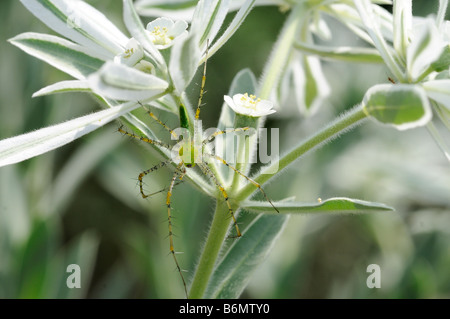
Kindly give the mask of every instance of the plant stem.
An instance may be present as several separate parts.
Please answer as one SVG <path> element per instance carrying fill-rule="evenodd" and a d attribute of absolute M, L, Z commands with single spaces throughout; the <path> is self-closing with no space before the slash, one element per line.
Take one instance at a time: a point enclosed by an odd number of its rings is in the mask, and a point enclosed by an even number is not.
<path fill-rule="evenodd" d="M 199 261 L 190 290 L 189 295 L 189 299 L 201 299 L 203 296 L 212 273 L 221 248 L 226 236 L 230 223 L 228 208 L 224 201 L 217 201 L 217 204 L 213 219 L 206 242 L 206 243 Z"/>
<path fill-rule="evenodd" d="M 308 152 L 315 149 L 337 137 L 341 134 L 348 131 L 354 127 L 367 117 L 361 105 L 358 106 L 349 111 L 308 139 L 282 157 L 282 158 L 268 166 L 260 172 L 258 176 L 254 178 L 255 181 L 262 185 L 287 166 Z M 256 189 L 255 185 L 248 183 L 244 188 L 240 190 L 236 197 L 236 200 L 241 201 L 249 197 Z"/>
<path fill-rule="evenodd" d="M 277 40 L 273 48 L 273 51 L 265 68 L 263 74 L 261 81 L 261 86 L 258 95 L 261 99 L 268 99 L 272 90 L 276 86 L 289 58 L 292 51 L 293 44 L 297 35 L 298 29 L 300 24 L 303 20 L 305 13 L 307 12 L 305 6 L 300 4 L 295 6 L 285 23 Z"/>

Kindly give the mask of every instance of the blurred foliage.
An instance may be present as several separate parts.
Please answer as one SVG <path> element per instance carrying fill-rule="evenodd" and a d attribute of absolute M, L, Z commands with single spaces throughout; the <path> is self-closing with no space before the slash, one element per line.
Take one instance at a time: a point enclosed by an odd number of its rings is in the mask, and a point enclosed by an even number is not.
<path fill-rule="evenodd" d="M 401 132 L 369 122 L 297 163 L 264 189 L 274 200 L 296 195 L 298 200 L 310 201 L 320 197 L 347 196 L 385 203 L 396 208 L 397 212 L 352 216 L 293 216 L 268 260 L 258 269 L 243 296 L 247 298 L 450 298 L 450 167 L 428 133 L 423 129 Z M 121 136 L 116 130 L 117 124 L 112 124 L 57 150 L 19 164 L 0 168 L 0 298 L 162 298 L 183 297 L 183 288 L 168 250 L 167 226 L 163 192 L 146 201 L 141 198 L 136 182 L 138 173 L 160 161 L 142 145 Z M 17 1 L 0 1 L 0 15 L 5 27 L 0 29 L 0 138 L 5 138 L 82 115 L 98 108 L 95 100 L 84 94 L 66 94 L 32 99 L 31 94 L 44 86 L 66 78 L 64 74 L 13 47 L 6 40 L 20 33 L 29 31 L 51 33 Z M 202 112 L 205 126 L 215 126 L 223 98 L 235 74 L 247 66 L 259 76 L 284 19 L 278 8 L 268 7 L 255 9 L 233 39 L 208 62 L 206 105 Z M 280 151 L 285 150 L 360 100 L 370 84 L 386 82 L 388 74 L 371 66 L 326 62 L 323 66 L 333 89 L 332 98 L 311 118 L 282 114 L 266 123 L 269 127 L 280 127 Z M 175 187 L 173 199 L 176 249 L 185 253 L 179 259 L 185 269 L 192 270 L 210 221 L 213 202 L 185 182 Z M 120 1 L 89 1 L 118 25 L 122 25 Z M 82 268 L 82 289 L 68 289 L 66 267 L 74 262 Z M 159 170 L 146 181 L 149 192 L 166 188 L 171 172 Z M 367 266 L 373 263 L 381 265 L 381 289 L 366 288 Z M 414 13 L 424 15 L 437 11 L 428 2 L 414 0 Z M 193 102 L 197 99 L 199 88 L 197 79 L 188 90 Z M 346 38 L 347 34 L 336 25 L 336 37 Z"/>

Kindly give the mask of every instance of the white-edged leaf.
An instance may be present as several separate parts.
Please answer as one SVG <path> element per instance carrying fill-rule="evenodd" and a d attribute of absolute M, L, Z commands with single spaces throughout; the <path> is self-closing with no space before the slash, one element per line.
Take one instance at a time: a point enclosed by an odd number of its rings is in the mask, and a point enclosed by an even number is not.
<path fill-rule="evenodd" d="M 379 211 L 393 211 L 394 209 L 384 204 L 343 197 L 335 197 L 324 200 L 320 200 L 315 202 L 300 202 L 290 201 L 273 202 L 274 206 L 278 209 L 279 213 L 291 214 L 300 213 L 304 214 L 307 213 L 351 213 Z M 267 202 L 249 201 L 245 201 L 241 203 L 241 207 L 249 212 L 269 214 L 279 214 L 273 208 L 271 204 Z"/>
<path fill-rule="evenodd" d="M 432 99 L 446 107 L 450 112 L 450 79 L 444 79 L 440 80 L 434 80 L 425 82 L 421 85 L 425 90 L 428 96 Z"/>
<path fill-rule="evenodd" d="M 382 16 L 379 15 L 380 11 L 374 12 L 374 8 L 378 8 L 378 6 L 372 6 L 369 0 L 354 0 L 355 5 L 366 30 L 373 42 L 375 46 L 378 50 L 392 73 L 399 79 L 403 79 L 404 75 L 402 69 L 393 55 L 393 50 L 387 43 L 381 31 L 380 24 L 381 26 Z"/>
<path fill-rule="evenodd" d="M 191 27 L 191 32 L 196 32 L 199 37 L 199 45 L 202 49 L 208 40 L 212 43 L 220 28 L 225 18 L 229 8 L 230 0 L 217 0 L 213 1 L 209 0 L 201 0 L 197 5 L 196 10 L 193 17 Z"/>
<path fill-rule="evenodd" d="M 134 3 L 137 12 L 142 16 L 159 17 L 169 17 L 176 20 L 181 19 L 179 20 L 189 21 L 191 20 L 198 0 L 174 0 L 170 1 L 164 0 L 139 0 Z"/>
<path fill-rule="evenodd" d="M 444 49 L 444 45 L 440 37 L 439 32 L 433 20 L 431 19 L 425 19 L 425 21 L 414 27 L 414 36 L 407 50 L 407 66 L 409 75 L 412 81 L 416 81 L 418 79 L 427 71 L 431 64 L 437 60 L 441 55 Z"/>
<path fill-rule="evenodd" d="M 150 39 L 148 34 L 134 8 L 133 4 L 131 0 L 123 0 L 123 18 L 126 26 L 130 33 L 143 47 L 150 55 L 150 56 L 155 62 L 159 67 L 165 69 L 165 64 L 164 59 L 159 51 Z"/>
<path fill-rule="evenodd" d="M 172 48 L 170 61 L 169 65 L 169 69 L 176 91 L 181 94 L 183 92 L 194 76 L 197 69 L 201 54 L 198 44 L 198 38 L 195 33 L 184 37 L 177 41 Z"/>
<path fill-rule="evenodd" d="M 61 81 L 45 87 L 39 90 L 32 95 L 32 97 L 36 97 L 46 95 L 58 93 L 73 92 L 90 92 L 91 90 L 88 81 L 80 80 L 72 80 L 68 81 Z"/>
<path fill-rule="evenodd" d="M 329 85 L 323 72 L 319 58 L 316 56 L 306 56 L 302 55 L 292 63 L 292 68 L 291 70 L 293 78 L 296 100 L 301 113 L 310 115 L 316 112 L 317 109 L 322 105 L 324 100 L 328 97 L 331 91 Z"/>
<path fill-rule="evenodd" d="M 204 298 L 231 299 L 235 299 L 239 297 L 249 282 L 255 270 L 266 258 L 270 252 L 276 240 L 282 232 L 289 218 L 289 215 L 269 215 L 259 214 L 245 230 L 243 236 L 234 242 L 221 261 L 216 267 L 206 290 Z"/>
<path fill-rule="evenodd" d="M 98 70 L 103 65 L 104 61 L 96 52 L 88 48 L 83 47 L 74 43 L 56 36 L 44 34 L 27 32 L 19 35 L 9 40 L 14 45 L 18 47 L 27 53 L 44 61 L 64 72 L 78 79 L 84 79 L 90 74 Z"/>
<path fill-rule="evenodd" d="M 379 122 L 386 124 L 391 125 L 400 130 L 404 130 L 418 127 L 426 125 L 432 119 L 432 113 L 430 104 L 424 89 L 418 85 L 402 84 L 380 84 L 372 87 L 366 92 L 362 103 L 364 112 L 369 116 Z"/>
<path fill-rule="evenodd" d="M 406 59 L 405 53 L 409 43 L 409 37 L 412 31 L 412 0 L 405 0 L 403 1 L 395 1 L 393 7 L 393 15 L 394 23 L 393 22 L 394 41 L 393 42 L 394 48 L 400 56 L 404 59 Z"/>
<path fill-rule="evenodd" d="M 119 29 L 100 12 L 85 2 L 78 0 L 21 0 L 22 4 L 33 14 L 50 28 L 71 40 L 82 45 L 96 50 L 105 56 L 111 58 L 123 51 L 128 39 Z"/>
<path fill-rule="evenodd" d="M 295 49 L 296 48 L 307 54 L 312 54 L 320 56 L 320 58 L 325 59 L 353 62 L 366 63 L 382 63 L 383 60 L 377 50 L 371 48 L 359 47 L 342 47 L 324 46 L 313 44 L 306 43 L 302 42 L 298 42 L 294 44 Z"/>
<path fill-rule="evenodd" d="M 231 23 L 223 33 L 219 39 L 213 44 L 209 51 L 209 56 L 211 56 L 221 48 L 231 37 L 237 30 L 242 23 L 250 12 L 254 5 L 256 0 L 247 0 L 236 14 Z"/>
<path fill-rule="evenodd" d="M 88 77 L 89 84 L 93 91 L 99 94 L 113 99 L 122 100 L 135 100 L 133 101 L 149 99 L 164 92 L 168 86 L 167 82 L 153 75 L 142 72 L 134 68 L 121 64 L 117 64 L 110 61 L 105 63 L 103 67 L 97 72 Z"/>
<path fill-rule="evenodd" d="M 47 152 L 62 146 L 74 140 L 103 126 L 113 120 L 141 106 L 135 102 L 128 102 L 118 106 L 87 115 L 55 125 L 17 136 L 5 139 L 0 141 L 0 166 L 3 166 L 16 163 Z"/>

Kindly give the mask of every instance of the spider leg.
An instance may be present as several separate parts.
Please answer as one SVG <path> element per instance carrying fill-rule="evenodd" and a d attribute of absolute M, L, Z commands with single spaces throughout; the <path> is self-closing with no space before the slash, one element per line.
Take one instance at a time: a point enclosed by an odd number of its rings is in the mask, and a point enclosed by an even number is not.
<path fill-rule="evenodd" d="M 213 181 L 222 194 L 226 203 L 234 225 L 236 230 L 236 237 L 241 237 L 242 235 L 239 229 L 233 210 L 229 201 L 229 198 L 227 193 L 223 186 L 221 185 L 214 174 L 211 170 L 206 164 L 202 163 L 198 163 L 199 168 L 203 171 L 203 173 L 210 177 Z"/>
<path fill-rule="evenodd" d="M 184 168 L 184 164 L 182 161 L 178 166 L 172 178 L 167 195 L 166 203 L 168 211 L 168 224 L 169 232 L 170 252 L 172 255 L 176 265 L 178 271 L 181 277 L 184 287 L 186 298 L 188 295 L 186 283 L 182 274 L 182 270 L 178 262 L 176 257 L 176 253 L 174 249 L 173 238 L 172 222 L 171 209 L 171 198 L 174 185 L 177 178 L 181 180 L 186 173 L 186 169 Z"/>
<path fill-rule="evenodd" d="M 171 146 L 165 143 L 155 140 L 150 139 L 145 137 L 139 136 L 133 133 L 128 132 L 122 129 L 122 126 L 118 128 L 118 131 L 122 133 L 123 134 L 142 141 L 150 144 L 162 147 L 166 149 L 171 150 L 172 148 Z"/>
<path fill-rule="evenodd" d="M 258 188 L 265 198 L 279 214 L 279 210 L 277 209 L 264 191 L 260 184 L 255 181 L 238 170 L 238 169 L 231 165 L 222 158 L 219 156 L 211 154 L 205 153 L 206 156 L 209 157 L 213 158 L 230 168 L 240 175 L 246 179 L 256 187 Z"/>
<path fill-rule="evenodd" d="M 241 132 L 246 131 L 250 129 L 249 127 L 244 127 L 242 128 L 236 128 L 228 129 L 220 131 L 217 131 L 210 135 L 205 139 L 203 140 L 202 145 L 203 146 L 204 146 L 214 140 L 214 138 L 220 135 L 235 132 Z"/>
<path fill-rule="evenodd" d="M 171 163 L 171 160 L 167 160 L 158 164 L 151 168 L 140 173 L 138 177 L 140 192 L 143 198 L 146 198 L 154 194 L 156 193 L 150 194 L 145 194 L 143 188 L 143 178 L 148 174 L 154 171 Z"/>
<path fill-rule="evenodd" d="M 209 40 L 207 40 L 205 55 L 205 60 L 202 78 L 200 91 L 198 103 L 195 115 L 195 120 L 198 120 L 199 118 L 200 113 L 200 109 L 202 105 L 202 99 L 205 92 L 204 91 L 206 80 L 206 70 L 208 55 Z"/>

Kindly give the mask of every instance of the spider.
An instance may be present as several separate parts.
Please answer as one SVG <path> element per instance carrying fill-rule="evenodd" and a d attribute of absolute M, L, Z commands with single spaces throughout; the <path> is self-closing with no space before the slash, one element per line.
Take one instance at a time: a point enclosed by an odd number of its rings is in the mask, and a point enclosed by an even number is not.
<path fill-rule="evenodd" d="M 134 134 L 134 133 L 124 130 L 122 126 L 117 129 L 122 134 L 170 151 L 173 156 L 149 169 L 142 171 L 138 176 L 139 187 L 142 198 L 149 197 L 157 193 L 145 194 L 143 187 L 143 178 L 147 175 L 163 167 L 175 164 L 176 167 L 168 187 L 162 191 L 167 190 L 166 202 L 168 218 L 169 245 L 169 249 L 181 278 L 186 296 L 188 295 L 186 282 L 183 275 L 183 271 L 176 257 L 177 253 L 174 248 L 173 233 L 173 227 L 171 211 L 171 200 L 174 186 L 178 184 L 177 179 L 181 181 L 186 174 L 188 169 L 197 166 L 200 170 L 211 182 L 218 190 L 226 203 L 234 227 L 236 232 L 236 236 L 229 236 L 232 238 L 240 238 L 242 234 L 238 226 L 232 206 L 229 201 L 229 197 L 226 189 L 220 182 L 213 171 L 208 164 L 211 159 L 219 162 L 231 169 L 237 174 L 241 176 L 258 188 L 265 198 L 277 212 L 279 212 L 262 188 L 258 183 L 227 162 L 226 160 L 219 156 L 210 152 L 207 147 L 217 136 L 234 132 L 240 132 L 249 131 L 249 127 L 227 129 L 215 132 L 200 141 L 196 140 L 196 136 L 203 136 L 202 132 L 198 133 L 194 133 L 194 137 L 185 138 L 183 134 L 183 140 L 176 145 L 172 146 L 163 142 Z M 194 128 L 199 128 L 200 113 L 206 80 L 206 70 L 208 50 L 206 49 L 199 97 L 194 120 Z M 180 137 L 176 130 L 173 130 L 160 120 L 155 114 L 146 109 L 148 115 L 170 133 L 172 139 L 180 141 Z M 182 112 L 186 109 L 181 104 L 180 109 L 180 120 L 181 128 L 188 129 L 187 121 L 182 118 L 187 116 Z M 138 100 L 138 103 L 145 107 Z"/>

